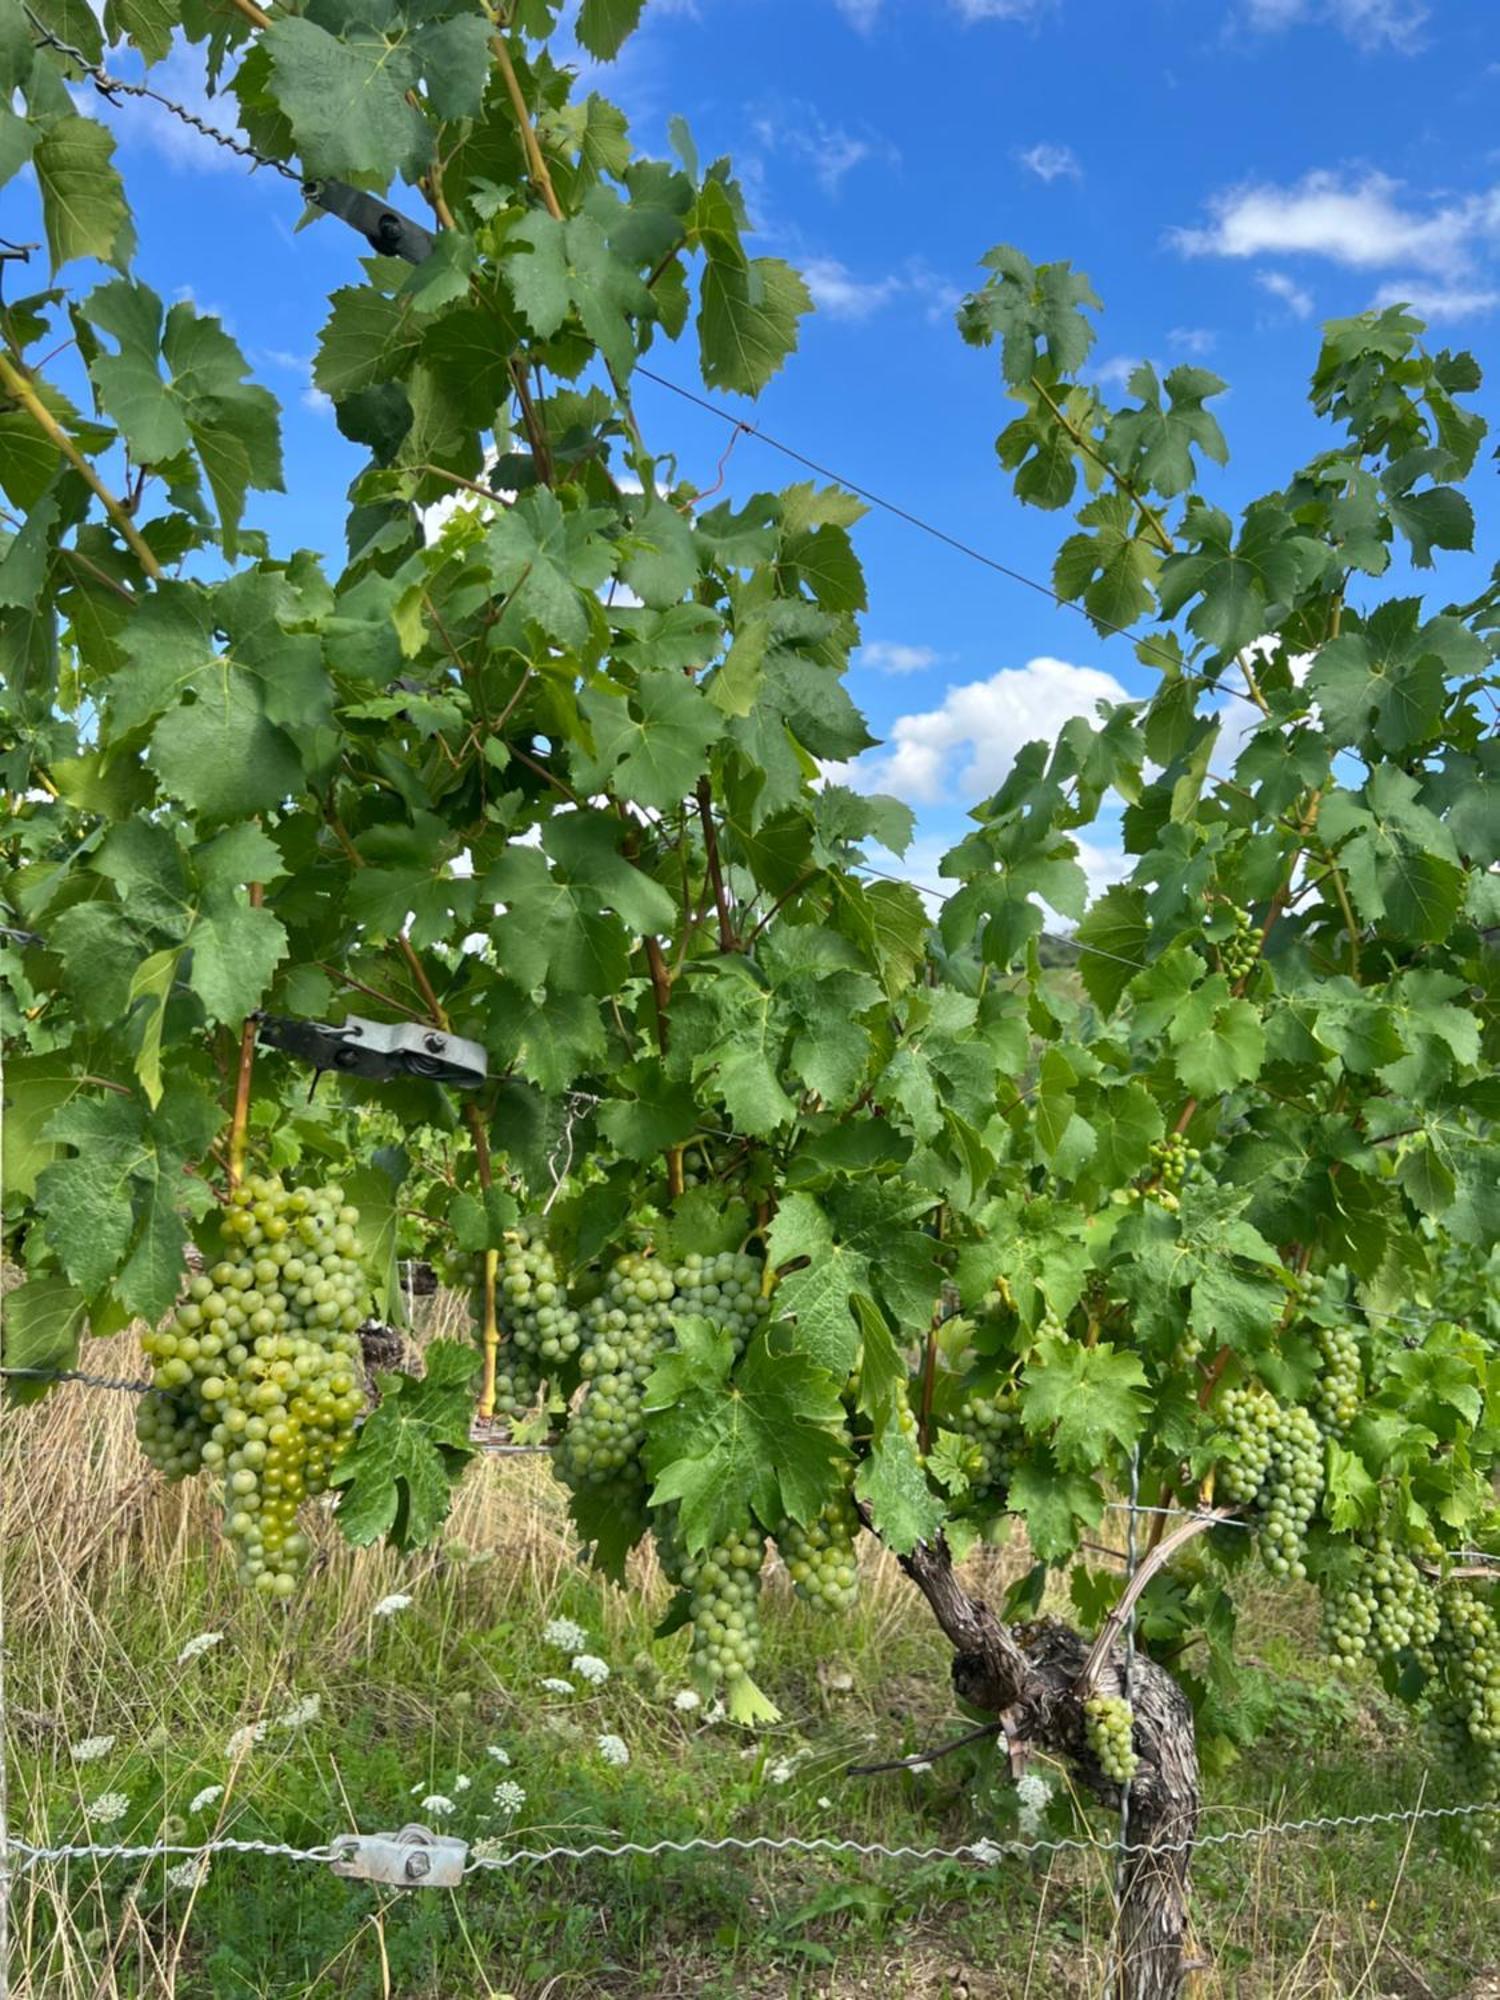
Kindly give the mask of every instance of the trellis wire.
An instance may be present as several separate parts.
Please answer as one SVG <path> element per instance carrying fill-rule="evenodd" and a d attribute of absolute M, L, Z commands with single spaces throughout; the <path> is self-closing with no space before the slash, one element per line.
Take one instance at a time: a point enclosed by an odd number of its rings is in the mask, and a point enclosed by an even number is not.
<path fill-rule="evenodd" d="M 218 146 L 250 161 L 254 168 L 267 167 L 286 178 L 302 184 L 302 176 L 284 162 L 264 154 L 249 143 L 212 125 L 185 106 L 143 83 L 116 78 L 92 61 L 84 52 L 53 33 L 24 0 L 22 5 L 40 46 L 51 48 L 78 66 L 101 96 L 112 103 L 119 94 L 149 100 Z"/>
<path fill-rule="evenodd" d="M 1296 1834 L 1476 1818 L 1500 1814 L 1500 1801 L 1470 1801 L 1443 1807 L 1420 1806 L 1354 1815 L 1313 1816 L 1221 1831 L 1167 1843 L 1124 1843 L 1081 1835 L 1026 1842 L 983 1838 L 955 1846 L 891 1844 L 834 1836 L 760 1835 L 693 1836 L 682 1840 L 591 1842 L 577 1846 L 559 1843 L 542 1848 L 517 1847 L 502 1853 L 469 1854 L 465 1875 L 562 1862 L 606 1861 L 704 1853 L 828 1853 L 875 1859 L 924 1862 L 967 1861 L 992 1866 L 1004 1859 L 1027 1859 L 1064 1853 L 1172 1855 L 1246 1844 Z M 284 1843 L 224 1836 L 195 1845 L 175 1843 L 65 1843 L 45 1845 L 12 1838 L 8 1850 L 25 1861 L 21 1874 L 41 1863 L 75 1860 L 136 1861 L 201 1858 L 221 1853 L 251 1854 L 301 1863 L 330 1863 L 336 1856 L 332 1845 L 300 1848 Z"/>
<path fill-rule="evenodd" d="M 1120 1785 L 1119 1825 L 1115 1871 L 1115 1914 L 1117 1931 L 1124 1906 L 1128 1872 L 1131 1784 Z M 1125 1589 L 1129 1589 L 1137 1570 L 1137 1523 L 1142 1511 L 1139 1505 L 1140 1453 L 1138 1444 L 1132 1448 L 1127 1516 Z M 1132 1600 L 1129 1606 L 1124 1635 L 1123 1696 L 1133 1718 L 1133 1681 L 1138 1603 Z M 1117 1994 L 1116 1976 L 1120 1966 L 1112 1960 L 1106 1986 L 1106 1996 Z"/>

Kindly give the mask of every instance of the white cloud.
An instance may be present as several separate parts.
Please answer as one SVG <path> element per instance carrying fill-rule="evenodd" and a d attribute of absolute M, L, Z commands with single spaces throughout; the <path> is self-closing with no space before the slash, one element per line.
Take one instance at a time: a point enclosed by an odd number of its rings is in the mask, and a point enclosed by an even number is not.
<path fill-rule="evenodd" d="M 1249 27 L 1265 32 L 1275 32 L 1314 21 L 1332 26 L 1357 43 L 1372 48 L 1383 44 L 1408 53 L 1420 45 L 1420 35 L 1430 13 L 1426 0 L 1246 0 L 1245 17 Z"/>
<path fill-rule="evenodd" d="M 944 656 L 934 649 L 925 645 L 876 640 L 861 645 L 858 654 L 858 664 L 885 674 L 900 675 L 923 671 L 940 663 Z"/>
<path fill-rule="evenodd" d="M 248 162 L 176 118 L 151 98 L 139 98 L 122 108 L 107 100 L 89 107 L 112 125 L 123 147 L 143 146 L 156 152 L 173 167 L 185 173 L 224 172 L 244 176 Z M 249 143 L 238 121 L 238 102 L 229 93 L 209 94 L 202 54 L 178 42 L 150 75 L 151 86 L 207 123 L 244 144 Z"/>
<path fill-rule="evenodd" d="M 1083 169 L 1075 152 L 1070 146 L 1043 141 L 1023 150 L 1018 150 L 1015 156 L 1020 165 L 1047 183 L 1062 177 L 1082 181 Z"/>
<path fill-rule="evenodd" d="M 1500 234 L 1500 186 L 1423 212 L 1402 203 L 1397 182 L 1375 171 L 1348 183 L 1329 171 L 1314 171 L 1289 188 L 1265 184 L 1245 184 L 1210 199 L 1213 220 L 1208 226 L 1170 230 L 1169 239 L 1185 254 L 1239 258 L 1296 253 L 1321 256 L 1348 267 L 1368 270 L 1402 263 L 1430 273 L 1448 276 L 1467 267 L 1477 242 Z"/>
<path fill-rule="evenodd" d="M 818 309 L 835 318 L 862 320 L 882 308 L 904 289 L 904 281 L 894 275 L 878 280 L 862 280 L 855 277 L 841 261 L 831 258 L 814 258 L 801 264 L 801 273 Z"/>
<path fill-rule="evenodd" d="M 1092 717 L 1098 703 L 1127 701 L 1127 691 L 1110 674 L 1040 655 L 1018 669 L 1003 669 L 986 680 L 949 687 L 939 708 L 900 716 L 891 727 L 887 744 L 837 775 L 863 792 L 888 792 L 917 805 L 955 798 L 975 800 L 995 790 L 1008 772 L 1020 747 L 1034 739 L 1053 740 L 1064 722 L 1075 716 Z"/>
<path fill-rule="evenodd" d="M 841 126 L 828 125 L 811 104 L 794 99 L 778 105 L 758 107 L 751 124 L 758 140 L 771 152 L 795 155 L 808 161 L 819 186 L 829 195 L 836 194 L 845 176 L 865 161 L 878 160 L 897 165 L 901 155 L 887 139 L 873 133 L 853 134 Z"/>
<path fill-rule="evenodd" d="M 1377 308 L 1392 304 L 1409 305 L 1415 312 L 1428 321 L 1450 320 L 1481 315 L 1500 305 L 1500 290 L 1473 287 L 1432 285 L 1419 280 L 1407 281 L 1397 280 L 1381 285 L 1372 302 Z"/>
<path fill-rule="evenodd" d="M 1092 377 L 1097 385 L 1125 389 L 1132 374 L 1141 364 L 1143 357 L 1122 355 L 1109 358 L 1092 369 Z"/>
<path fill-rule="evenodd" d="M 1213 351 L 1217 343 L 1217 334 L 1209 329 L 1194 327 L 1175 327 L 1167 333 L 1167 344 L 1174 349 L 1196 358 L 1202 357 Z"/>
<path fill-rule="evenodd" d="M 835 0 L 836 9 L 860 32 L 867 33 L 873 29 L 879 15 L 881 0 Z"/>
<path fill-rule="evenodd" d="M 1256 281 L 1262 289 L 1281 301 L 1294 316 L 1300 319 L 1307 319 L 1314 311 L 1314 301 L 1310 292 L 1299 285 L 1288 275 L 1277 271 L 1263 271 L 1256 274 Z"/>
<path fill-rule="evenodd" d="M 965 22 L 970 24 L 995 20 L 1023 20 L 1034 16 L 1048 4 L 1050 0 L 951 0 L 954 9 Z"/>

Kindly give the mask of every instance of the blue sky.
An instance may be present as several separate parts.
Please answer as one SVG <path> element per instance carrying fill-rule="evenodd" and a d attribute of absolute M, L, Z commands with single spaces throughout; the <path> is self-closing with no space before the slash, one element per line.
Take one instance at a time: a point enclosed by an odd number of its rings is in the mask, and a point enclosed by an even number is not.
<path fill-rule="evenodd" d="M 985 249 L 999 240 L 1083 268 L 1106 304 L 1095 370 L 1116 383 L 1135 358 L 1201 360 L 1232 385 L 1218 407 L 1233 456 L 1210 490 L 1233 507 L 1278 481 L 1320 442 L 1303 396 L 1322 320 L 1397 295 L 1427 306 L 1440 341 L 1493 353 L 1500 317 L 1500 11 L 1493 0 L 838 0 L 648 0 L 646 25 L 596 85 L 628 110 L 639 145 L 664 152 L 668 117 L 685 114 L 705 157 L 731 153 L 748 187 L 763 247 L 801 264 L 820 304 L 799 352 L 754 413 L 768 431 L 1033 575 L 1045 577 L 1067 518 L 1023 510 L 1010 498 L 991 447 L 1008 414 L 994 357 L 962 346 L 951 313 Z M 856 531 L 872 594 L 853 686 L 887 744 L 861 777 L 903 792 L 921 815 L 912 874 L 930 880 L 969 803 L 998 782 L 1016 745 L 1116 689 L 1146 690 L 1128 645 L 877 513 Z M 310 388 L 307 371 L 329 288 L 357 277 L 358 239 L 330 220 L 297 235 L 298 190 L 216 151 L 150 107 L 131 105 L 114 117 L 141 233 L 140 276 L 222 315 L 286 408 L 289 494 L 253 508 L 280 546 L 311 545 L 338 557 L 346 482 L 359 462 Z M 729 435 L 723 426 L 643 382 L 637 406 L 649 444 L 706 486 Z M 1484 460 L 1475 486 L 1480 552 L 1439 590 L 1444 600 L 1477 583 L 1498 551 L 1492 465 Z M 725 482 L 733 496 L 803 476 L 754 438 L 739 440 Z M 190 53 L 157 72 L 170 94 L 202 96 Z M 685 357 L 656 363 L 694 386 Z M 1094 873 L 1112 872 L 1105 827 Z"/>

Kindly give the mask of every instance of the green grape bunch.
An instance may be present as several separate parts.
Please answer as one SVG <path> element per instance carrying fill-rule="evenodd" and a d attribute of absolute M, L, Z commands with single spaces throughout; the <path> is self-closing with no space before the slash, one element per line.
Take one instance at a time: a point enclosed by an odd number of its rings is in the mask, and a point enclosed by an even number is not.
<path fill-rule="evenodd" d="M 1133 1746 L 1134 1715 L 1130 1703 L 1118 1697 L 1096 1694 L 1083 1703 L 1085 1735 L 1089 1747 L 1107 1777 L 1125 1787 L 1131 1783 L 1139 1766 L 1139 1758 Z"/>
<path fill-rule="evenodd" d="M 979 1497 L 1004 1496 L 1024 1447 L 1024 1430 L 1021 1417 L 1019 1390 L 1011 1384 L 987 1393 L 975 1392 L 966 1397 L 948 1426 L 971 1446 L 972 1463 L 968 1468 L 972 1493 Z"/>
<path fill-rule="evenodd" d="M 856 1543 L 862 1526 L 851 1495 L 847 1489 L 825 1504 L 811 1522 L 804 1525 L 787 1518 L 775 1530 L 775 1540 L 799 1598 L 823 1613 L 848 1613 L 857 1605 L 860 1577 Z"/>
<path fill-rule="evenodd" d="M 1342 1436 L 1360 1414 L 1364 1391 L 1359 1342 L 1354 1329 L 1346 1324 L 1332 1327 L 1319 1326 L 1314 1333 L 1323 1366 L 1310 1406 L 1312 1414 L 1325 1435 Z"/>
<path fill-rule="evenodd" d="M 759 1656 L 761 1637 L 759 1593 L 767 1540 L 756 1526 L 732 1531 L 697 1555 L 689 1555 L 680 1543 L 676 1521 L 669 1515 L 656 1523 L 657 1546 L 665 1572 L 686 1596 L 686 1611 L 692 1627 L 691 1661 L 694 1677 L 706 1691 L 723 1687 L 730 1718 L 744 1724 L 777 1720 L 777 1712 L 750 1678 Z"/>
<path fill-rule="evenodd" d="M 673 1338 L 674 1274 L 660 1260 L 639 1253 L 628 1253 L 615 1261 L 599 1294 L 583 1308 L 580 1366 L 587 1387 L 558 1446 L 555 1463 L 569 1486 L 604 1484 L 638 1459 L 646 1438 L 642 1407 L 645 1384 Z"/>
<path fill-rule="evenodd" d="M 1433 1647 L 1433 1679 L 1425 1698 L 1426 1709 L 1450 1758 L 1467 1783 L 1486 1793 L 1500 1792 L 1500 1621 L 1490 1589 L 1464 1581 L 1448 1584 L 1439 1595 L 1439 1631 Z"/>
<path fill-rule="evenodd" d="M 1225 1499 L 1254 1508 L 1259 1518 L 1261 1555 L 1266 1567 L 1276 1576 L 1304 1579 L 1307 1533 L 1323 1491 L 1323 1438 L 1312 1416 L 1299 1406 L 1283 1407 L 1263 1387 L 1253 1386 L 1234 1389 L 1224 1399 L 1220 1417 L 1229 1440 L 1220 1465 L 1219 1489 Z"/>
<path fill-rule="evenodd" d="M 1323 1631 L 1326 1646 L 1339 1662 L 1351 1665 L 1367 1657 L 1395 1664 L 1406 1654 L 1432 1663 L 1442 1621 L 1437 1592 L 1411 1555 L 1384 1535 L 1362 1535 L 1353 1542 L 1353 1570 L 1325 1587 Z"/>
<path fill-rule="evenodd" d="M 1149 1198 L 1172 1214 L 1179 1210 L 1181 1189 L 1201 1163 L 1201 1149 L 1191 1145 L 1182 1133 L 1172 1133 L 1152 1145 L 1150 1155 L 1150 1173 L 1147 1182 L 1131 1189 L 1134 1199 Z"/>
<path fill-rule="evenodd" d="M 348 1449 L 363 1402 L 358 1329 L 372 1306 L 358 1251 L 358 1213 L 338 1186 L 291 1190 L 277 1177 L 255 1176 L 237 1188 L 219 1217 L 225 1254 L 189 1284 L 187 1297 L 167 1323 L 145 1337 L 144 1348 L 153 1365 L 153 1387 L 137 1412 L 137 1437 L 148 1460 L 171 1478 L 184 1478 L 202 1469 L 223 1480 L 226 1534 L 238 1553 L 238 1579 L 264 1596 L 290 1598 L 310 1556 L 310 1542 L 296 1525 L 300 1505 L 327 1490 L 334 1467 Z"/>
<path fill-rule="evenodd" d="M 1229 913 L 1233 928 L 1228 938 L 1218 941 L 1216 947 L 1221 969 L 1233 986 L 1239 986 L 1252 975 L 1261 955 L 1261 935 L 1250 910 L 1238 905 L 1229 905 Z"/>

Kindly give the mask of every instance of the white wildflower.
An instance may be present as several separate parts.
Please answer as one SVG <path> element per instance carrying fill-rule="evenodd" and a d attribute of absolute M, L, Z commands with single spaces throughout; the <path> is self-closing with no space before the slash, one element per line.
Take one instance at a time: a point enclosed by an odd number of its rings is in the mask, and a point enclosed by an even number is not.
<path fill-rule="evenodd" d="M 314 1693 L 303 1697 L 296 1701 L 280 1716 L 275 1721 L 274 1726 L 279 1730 L 289 1733 L 318 1719 L 321 1713 L 321 1695 Z"/>
<path fill-rule="evenodd" d="M 113 1791 L 103 1793 L 91 1804 L 85 1807 L 85 1816 L 91 1821 L 101 1825 L 109 1825 L 121 1819 L 129 1809 L 129 1799 L 125 1793 Z"/>
<path fill-rule="evenodd" d="M 165 1877 L 167 1884 L 174 1888 L 190 1890 L 200 1885 L 207 1877 L 211 1869 L 211 1858 L 207 1854 L 191 1857 L 167 1869 Z"/>
<path fill-rule="evenodd" d="M 588 1634 L 576 1622 L 565 1617 L 551 1619 L 544 1629 L 542 1635 L 543 1643 L 570 1654 L 582 1651 L 587 1646 Z"/>
<path fill-rule="evenodd" d="M 224 1636 L 223 1632 L 204 1632 L 196 1635 L 187 1641 L 177 1657 L 176 1664 L 180 1666 L 203 1654 L 222 1643 Z"/>
<path fill-rule="evenodd" d="M 422 1809 L 433 1817 L 440 1818 L 452 1815 L 456 1809 L 454 1799 L 442 1794 L 432 1793 L 423 1797 L 421 1801 Z"/>
<path fill-rule="evenodd" d="M 85 1738 L 71 1746 L 69 1754 L 72 1762 L 76 1765 L 97 1761 L 106 1756 L 115 1745 L 117 1738 L 113 1733 Z"/>
<path fill-rule="evenodd" d="M 555 1677 L 543 1677 L 539 1685 L 548 1692 L 559 1695 L 572 1695 L 575 1691 L 573 1684 L 567 1680 Z"/>
<path fill-rule="evenodd" d="M 689 1713 L 698 1710 L 701 1705 L 701 1698 L 695 1690 L 689 1688 L 677 1691 L 673 1699 L 673 1706 L 678 1712 Z"/>
<path fill-rule="evenodd" d="M 509 1767 L 512 1761 L 508 1751 L 500 1745 L 489 1745 L 486 1753 L 490 1759 L 502 1766 Z"/>
<path fill-rule="evenodd" d="M 211 1784 L 199 1791 L 190 1802 L 188 1809 L 189 1816 L 196 1815 L 215 1803 L 223 1796 L 224 1788 L 223 1784 Z"/>
<path fill-rule="evenodd" d="M 571 1661 L 572 1671 L 594 1686 L 600 1686 L 610 1678 L 610 1668 L 602 1658 L 585 1653 L 578 1653 Z"/>
<path fill-rule="evenodd" d="M 508 1844 L 503 1840 L 493 1836 L 487 1836 L 475 1841 L 470 1851 L 472 1860 L 479 1862 L 501 1860 L 508 1851 Z"/>
<path fill-rule="evenodd" d="M 1035 1836 L 1041 1829 L 1042 1815 L 1052 1796 L 1052 1786 L 1041 1773 L 1028 1772 L 1017 1781 L 1016 1790 L 1020 1811 L 1019 1825 L 1021 1833 L 1028 1837 Z"/>
<path fill-rule="evenodd" d="M 994 1865 L 1004 1859 L 1004 1848 L 985 1838 L 971 1844 L 969 1851 L 975 1860 L 986 1865 Z"/>
<path fill-rule="evenodd" d="M 268 1727 L 264 1719 L 243 1725 L 232 1733 L 225 1744 L 225 1754 L 231 1761 L 237 1759 L 251 1748 L 265 1740 Z"/>
<path fill-rule="evenodd" d="M 833 1805 L 833 1801 L 825 1795 L 818 1797 L 816 1804 L 819 1808 L 825 1810 L 831 1810 Z"/>
<path fill-rule="evenodd" d="M 494 1803 L 501 1810 L 510 1814 L 516 1813 L 525 1804 L 526 1796 L 524 1788 L 513 1780 L 503 1780 L 496 1786 L 494 1794 Z"/>
<path fill-rule="evenodd" d="M 612 1766 L 623 1767 L 630 1763 L 630 1752 L 623 1739 L 617 1735 L 605 1733 L 598 1736 L 596 1740 L 596 1746 L 603 1761 Z"/>
<path fill-rule="evenodd" d="M 796 1767 L 796 1759 L 783 1757 L 770 1766 L 767 1772 L 768 1781 L 774 1786 L 784 1786 L 793 1777 Z"/>
<path fill-rule="evenodd" d="M 453 1789 L 457 1793 L 462 1793 L 470 1789 L 473 1780 L 466 1774 L 460 1774 L 455 1777 Z"/>
<path fill-rule="evenodd" d="M 727 1710 L 722 1700 L 716 1698 L 705 1713 L 705 1721 L 711 1725 L 722 1721 L 726 1718 Z"/>
<path fill-rule="evenodd" d="M 922 1775 L 931 1771 L 932 1767 L 930 1761 L 920 1760 L 912 1763 L 908 1766 L 913 1775 Z"/>
<path fill-rule="evenodd" d="M 373 1606 L 371 1616 L 381 1618 L 392 1617 L 408 1609 L 413 1601 L 409 1594 L 397 1592 L 386 1595 Z"/>

